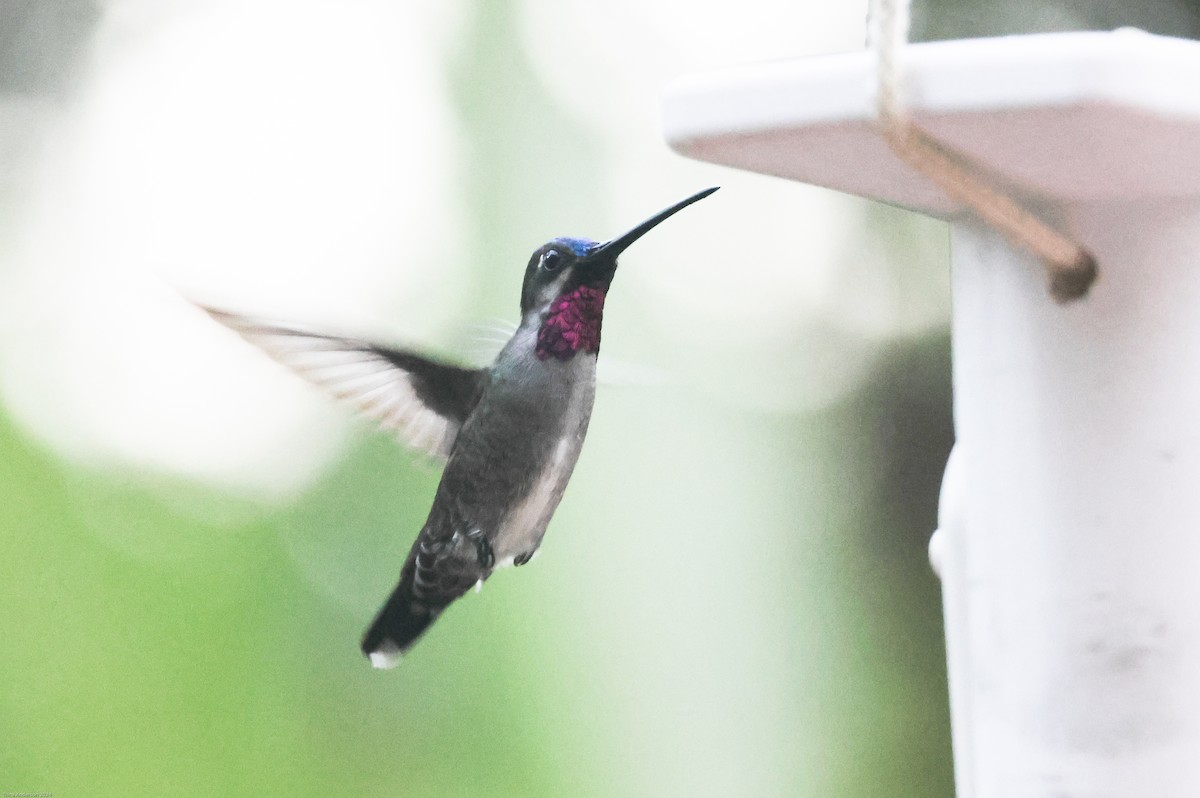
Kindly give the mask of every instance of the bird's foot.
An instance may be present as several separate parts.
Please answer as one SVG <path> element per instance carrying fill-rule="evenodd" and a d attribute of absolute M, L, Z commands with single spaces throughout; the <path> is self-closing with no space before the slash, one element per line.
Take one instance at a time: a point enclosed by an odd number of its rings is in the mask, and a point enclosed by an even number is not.
<path fill-rule="evenodd" d="M 491 569 L 495 563 L 495 558 L 493 550 L 483 531 L 478 528 L 467 533 L 466 537 L 474 543 L 477 553 L 479 565 L 485 569 Z"/>

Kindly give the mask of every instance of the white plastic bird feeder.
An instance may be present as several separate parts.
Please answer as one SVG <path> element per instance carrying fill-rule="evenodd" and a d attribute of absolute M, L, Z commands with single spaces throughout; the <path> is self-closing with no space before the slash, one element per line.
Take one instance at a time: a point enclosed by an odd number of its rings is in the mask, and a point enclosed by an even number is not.
<path fill-rule="evenodd" d="M 1085 298 L 1062 306 L 1049 299 L 1043 265 L 964 213 L 924 178 L 897 161 L 874 127 L 875 62 L 867 52 L 756 66 L 689 78 L 673 86 L 666 100 L 666 134 L 675 150 L 692 157 L 850 192 L 950 220 L 952 228 L 954 409 L 957 443 L 943 484 L 941 522 L 930 550 L 943 581 L 957 788 L 960 798 L 1195 798 L 1200 795 L 1200 43 L 1123 30 L 1110 33 L 1051 34 L 913 45 L 905 51 L 910 111 L 919 125 L 1026 196 L 1097 257 L 1099 279 Z"/>

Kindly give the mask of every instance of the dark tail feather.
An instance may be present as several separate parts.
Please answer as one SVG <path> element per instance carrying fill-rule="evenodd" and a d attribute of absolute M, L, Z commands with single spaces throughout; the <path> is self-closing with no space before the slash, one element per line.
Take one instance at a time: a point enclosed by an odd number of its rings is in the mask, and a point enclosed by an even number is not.
<path fill-rule="evenodd" d="M 362 651 L 376 668 L 389 669 L 398 665 L 402 657 L 414 644 L 439 615 L 443 608 L 430 606 L 412 597 L 409 580 L 403 579 L 390 596 L 365 634 L 362 643 Z"/>

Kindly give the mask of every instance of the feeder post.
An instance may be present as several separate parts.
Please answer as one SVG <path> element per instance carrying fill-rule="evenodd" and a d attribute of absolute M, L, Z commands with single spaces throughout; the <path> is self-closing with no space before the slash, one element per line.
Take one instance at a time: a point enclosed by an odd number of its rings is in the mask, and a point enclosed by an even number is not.
<path fill-rule="evenodd" d="M 1048 296 L 1043 265 L 971 216 L 892 156 L 873 127 L 872 60 L 865 52 L 689 77 L 674 86 L 666 99 L 667 136 L 675 149 L 689 156 L 856 193 L 950 220 L 952 252 L 954 413 L 957 443 L 947 469 L 931 556 L 943 582 L 957 792 L 960 798 L 1193 798 L 1200 795 L 1200 92 L 1200 43 L 1119 30 L 1114 33 L 1051 34 L 913 45 L 906 56 L 915 118 L 923 128 L 1018 189 L 1095 255 L 1101 276 L 1085 298 L 1062 306 Z"/>

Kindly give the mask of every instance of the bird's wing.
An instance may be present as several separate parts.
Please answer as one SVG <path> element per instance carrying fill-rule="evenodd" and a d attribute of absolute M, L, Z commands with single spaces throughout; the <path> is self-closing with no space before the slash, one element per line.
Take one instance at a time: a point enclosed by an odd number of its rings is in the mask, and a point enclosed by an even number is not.
<path fill-rule="evenodd" d="M 444 364 L 406 351 L 387 348 L 363 340 L 318 334 L 299 328 L 202 306 L 208 314 L 294 372 L 365 414 L 385 429 L 395 432 L 402 442 L 442 459 L 448 458 L 461 424 L 475 407 L 483 387 L 486 371 Z"/>

